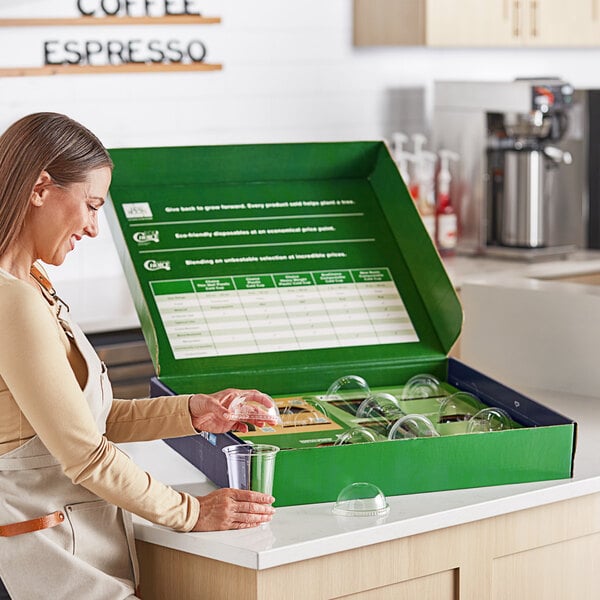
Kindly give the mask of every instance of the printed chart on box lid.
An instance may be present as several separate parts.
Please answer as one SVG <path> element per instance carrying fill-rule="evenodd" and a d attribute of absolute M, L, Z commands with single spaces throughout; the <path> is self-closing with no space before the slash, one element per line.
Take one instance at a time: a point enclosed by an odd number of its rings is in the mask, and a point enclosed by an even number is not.
<path fill-rule="evenodd" d="M 177 190 L 177 199 L 154 202 L 132 202 L 121 205 L 133 245 L 135 258 L 146 273 L 150 290 L 175 359 L 180 359 L 326 348 L 419 342 L 419 338 L 394 280 L 384 249 L 390 242 L 388 230 L 372 216 L 377 210 L 372 197 L 355 189 L 348 196 L 340 189 L 307 189 L 304 184 L 286 182 L 285 190 L 277 183 L 242 189 L 235 186 L 219 187 L 211 191 L 204 190 L 201 199 L 193 190 L 186 200 L 183 188 Z M 281 197 L 271 202 L 258 202 L 260 194 Z"/>
<path fill-rule="evenodd" d="M 295 350 L 415 342 L 418 338 L 388 268 L 310 271 L 164 280 L 151 282 L 151 288 L 174 355 L 176 359 Z"/>

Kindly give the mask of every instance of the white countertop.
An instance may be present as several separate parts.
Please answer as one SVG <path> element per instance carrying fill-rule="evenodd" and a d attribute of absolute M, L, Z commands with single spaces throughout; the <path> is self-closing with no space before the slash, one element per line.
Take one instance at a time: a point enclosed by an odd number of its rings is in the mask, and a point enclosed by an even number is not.
<path fill-rule="evenodd" d="M 135 517 L 136 538 L 144 541 L 253 569 L 264 569 L 452 526 L 576 497 L 600 491 L 600 398 L 579 397 L 545 391 L 522 390 L 528 395 L 578 422 L 578 438 L 574 477 L 570 479 L 389 497 L 390 513 L 384 518 L 337 517 L 332 514 L 333 503 L 295 506 L 278 508 L 272 522 L 259 528 L 237 531 L 180 534 L 140 519 Z M 189 463 L 164 443 L 158 441 L 121 445 L 138 464 L 164 482 L 186 491 L 201 495 L 214 489 L 214 485 Z"/>
<path fill-rule="evenodd" d="M 519 279 L 524 281 L 533 278 L 554 278 L 600 271 L 600 250 L 580 250 L 557 259 L 533 262 L 504 259 L 487 256 L 464 256 L 458 255 L 444 258 L 443 261 L 449 276 L 455 287 L 459 289 L 466 283 L 503 279 Z"/>
<path fill-rule="evenodd" d="M 473 273 L 462 280 L 460 293 L 464 314 L 460 343 L 460 356 L 465 363 L 510 386 L 526 386 L 582 395 L 598 395 L 598 341 L 600 335 L 600 253 L 596 251 L 574 253 L 565 260 L 529 264 L 503 271 L 483 270 L 478 274 Z"/>

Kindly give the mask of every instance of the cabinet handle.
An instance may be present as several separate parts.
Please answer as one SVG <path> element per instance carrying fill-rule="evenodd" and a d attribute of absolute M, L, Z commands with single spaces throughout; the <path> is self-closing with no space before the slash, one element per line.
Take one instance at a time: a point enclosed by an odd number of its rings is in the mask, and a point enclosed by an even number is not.
<path fill-rule="evenodd" d="M 537 37 L 538 33 L 538 28 L 537 23 L 538 13 L 537 0 L 530 0 L 531 22 L 530 27 L 531 37 Z"/>
<path fill-rule="evenodd" d="M 592 0 L 592 8 L 591 6 L 592 12 L 592 19 L 595 21 L 599 20 L 598 19 L 598 0 Z"/>
<path fill-rule="evenodd" d="M 513 0 L 513 37 L 519 37 L 520 35 L 519 20 L 520 4 L 519 0 Z"/>

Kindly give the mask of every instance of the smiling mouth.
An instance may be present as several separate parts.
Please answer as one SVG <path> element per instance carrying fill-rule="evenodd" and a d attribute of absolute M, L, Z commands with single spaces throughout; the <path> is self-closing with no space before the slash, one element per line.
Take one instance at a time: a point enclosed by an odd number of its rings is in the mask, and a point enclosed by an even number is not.
<path fill-rule="evenodd" d="M 70 237 L 70 243 L 71 249 L 72 251 L 75 247 L 75 243 L 81 239 L 81 238 L 74 234 Z"/>

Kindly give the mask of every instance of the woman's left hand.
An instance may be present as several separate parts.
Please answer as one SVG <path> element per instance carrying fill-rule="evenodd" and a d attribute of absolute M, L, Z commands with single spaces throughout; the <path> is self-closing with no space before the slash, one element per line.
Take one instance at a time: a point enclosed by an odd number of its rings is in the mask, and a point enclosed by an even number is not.
<path fill-rule="evenodd" d="M 267 395 L 256 390 L 242 390 L 229 388 L 212 394 L 193 394 L 189 400 L 189 408 L 193 426 L 196 430 L 214 433 L 223 433 L 232 430 L 244 433 L 248 431 L 248 426 L 244 423 L 233 419 L 229 408 L 234 400 L 243 396 L 247 401 L 259 403 L 268 409 L 274 405 L 273 400 Z"/>

